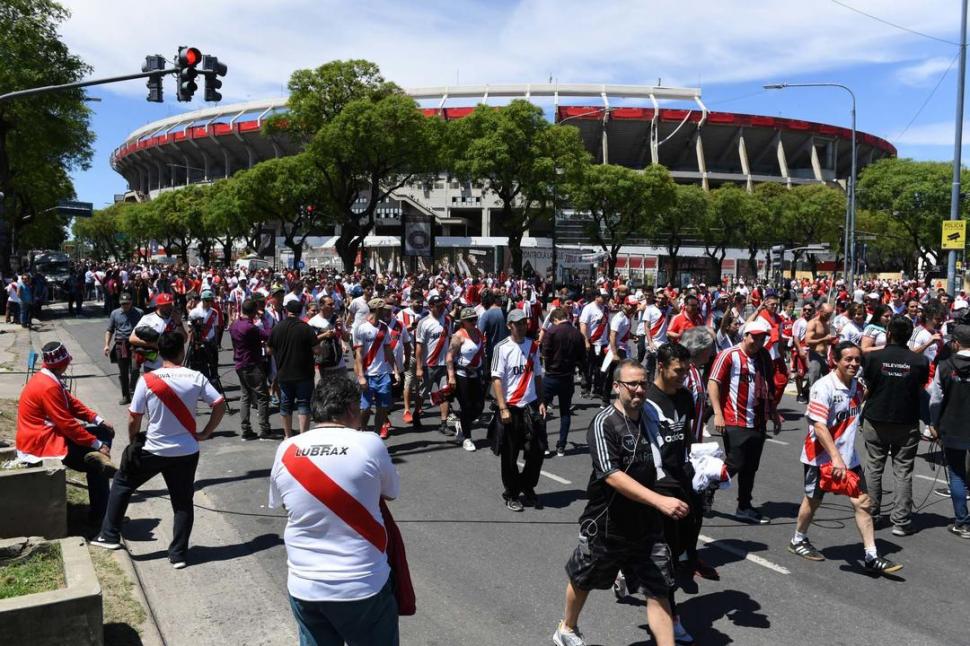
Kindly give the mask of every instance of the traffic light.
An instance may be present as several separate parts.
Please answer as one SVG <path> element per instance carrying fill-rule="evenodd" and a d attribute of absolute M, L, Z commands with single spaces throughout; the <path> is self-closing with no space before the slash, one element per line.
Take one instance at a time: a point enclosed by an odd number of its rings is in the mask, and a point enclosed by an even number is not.
<path fill-rule="evenodd" d="M 770 248 L 769 255 L 769 265 L 773 271 L 784 271 L 784 261 L 785 245 L 775 245 Z"/>
<path fill-rule="evenodd" d="M 176 63 L 177 73 L 177 99 L 181 102 L 190 102 L 197 88 L 195 81 L 197 75 L 196 67 L 202 60 L 202 54 L 197 48 L 181 46 L 178 53 L 178 58 Z"/>
<path fill-rule="evenodd" d="M 146 84 L 149 91 L 147 98 L 149 102 L 163 102 L 163 94 L 162 75 L 158 74 L 149 77 Z M 159 55 L 147 55 L 145 64 L 142 67 L 142 72 L 160 71 L 165 69 L 165 60 L 163 56 Z"/>
<path fill-rule="evenodd" d="M 202 57 L 202 70 L 204 77 L 205 87 L 204 100 L 207 102 L 216 102 L 221 101 L 222 95 L 218 91 L 222 84 L 218 77 L 226 75 L 227 67 L 224 63 L 220 63 L 216 56 L 206 55 Z"/>

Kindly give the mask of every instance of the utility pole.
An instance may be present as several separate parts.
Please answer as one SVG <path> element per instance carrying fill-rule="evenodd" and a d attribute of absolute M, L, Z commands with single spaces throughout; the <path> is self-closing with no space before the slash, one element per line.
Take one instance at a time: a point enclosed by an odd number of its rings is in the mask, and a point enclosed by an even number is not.
<path fill-rule="evenodd" d="M 950 212 L 949 218 L 951 221 L 960 219 L 961 168 L 962 126 L 964 108 L 964 91 L 966 70 L 967 22 L 968 0 L 963 0 L 961 12 L 960 60 L 958 77 L 953 160 L 953 173 Z M 959 292 L 956 275 L 956 264 L 957 250 L 950 250 L 948 255 L 947 268 L 947 290 L 952 296 Z"/>

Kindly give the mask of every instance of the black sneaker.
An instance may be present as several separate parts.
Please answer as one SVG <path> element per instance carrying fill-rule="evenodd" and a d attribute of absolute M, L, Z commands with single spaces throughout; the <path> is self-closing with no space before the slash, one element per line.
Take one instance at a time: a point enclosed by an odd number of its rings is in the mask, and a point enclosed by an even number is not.
<path fill-rule="evenodd" d="M 123 397 L 119 400 L 118 404 L 123 406 L 125 405 L 129 405 L 131 402 L 130 398 L 124 397 Z"/>
<path fill-rule="evenodd" d="M 505 506 L 510 510 L 516 512 L 524 512 L 524 507 L 517 497 L 514 498 L 505 498 Z"/>
<path fill-rule="evenodd" d="M 439 432 L 445 435 L 453 435 L 450 429 L 447 421 L 441 421 L 439 428 Z"/>
<path fill-rule="evenodd" d="M 734 517 L 739 520 L 753 524 L 769 524 L 770 520 L 764 516 L 754 508 L 750 507 L 745 509 L 738 508 L 734 514 Z"/>
<path fill-rule="evenodd" d="M 537 510 L 543 509 L 543 505 L 537 495 L 533 490 L 528 490 L 523 493 L 522 502 L 524 506 L 532 507 Z"/>
<path fill-rule="evenodd" d="M 556 450 L 556 456 L 559 457 L 564 457 L 565 455 L 565 447 L 557 447 Z"/>
<path fill-rule="evenodd" d="M 821 561 L 825 560 L 824 558 L 812 544 L 805 538 L 798 542 L 790 541 L 786 549 L 791 553 L 812 561 Z"/>
<path fill-rule="evenodd" d="M 244 441 L 250 441 L 258 439 L 259 436 L 253 431 L 251 430 L 244 430 L 241 435 L 241 439 Z"/>
<path fill-rule="evenodd" d="M 808 403 L 808 397 L 803 394 L 799 394 L 796 398 L 796 402 L 804 404 Z"/>
<path fill-rule="evenodd" d="M 267 430 L 261 432 L 258 436 L 258 440 L 271 440 L 275 439 L 275 435 L 271 431 Z"/>
<path fill-rule="evenodd" d="M 876 556 L 878 557 L 872 558 L 866 557 L 864 564 L 865 569 L 870 572 L 880 574 L 888 574 L 896 572 L 903 568 L 902 564 L 897 564 L 884 557 Z"/>
<path fill-rule="evenodd" d="M 946 529 L 951 533 L 961 538 L 966 539 L 970 539 L 970 527 L 959 525 L 951 525 Z"/>

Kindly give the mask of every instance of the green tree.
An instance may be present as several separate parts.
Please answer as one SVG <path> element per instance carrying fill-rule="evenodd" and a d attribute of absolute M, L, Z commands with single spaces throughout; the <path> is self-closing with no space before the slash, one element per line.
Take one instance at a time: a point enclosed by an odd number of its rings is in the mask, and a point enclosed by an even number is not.
<path fill-rule="evenodd" d="M 243 215 L 244 212 L 238 197 L 234 178 L 217 181 L 210 186 L 208 195 L 203 207 L 203 219 L 207 230 L 215 243 L 219 244 L 222 248 L 222 261 L 225 266 L 230 266 L 232 262 L 232 253 L 235 240 L 246 237 L 253 227 Z"/>
<path fill-rule="evenodd" d="M 898 223 L 909 240 L 914 257 L 930 264 L 940 264 L 942 257 L 940 248 L 941 222 L 949 216 L 952 173 L 951 164 L 939 162 L 921 162 L 910 159 L 886 158 L 867 166 L 860 175 L 857 187 L 857 208 L 876 211 Z M 964 200 L 961 204 L 961 217 L 967 219 L 968 204 Z M 961 182 L 970 181 L 970 172 L 963 171 Z"/>
<path fill-rule="evenodd" d="M 552 125 L 544 118 L 541 108 L 518 98 L 499 110 L 482 104 L 470 115 L 451 124 L 447 156 L 453 173 L 462 180 L 480 183 L 486 191 L 494 193 L 501 205 L 499 221 L 507 236 L 513 271 L 518 274 L 522 269 L 521 241 L 525 231 L 542 219 L 551 217 L 553 188 L 560 182 L 559 170 L 568 182 L 590 160 L 577 129 L 571 126 Z"/>
<path fill-rule="evenodd" d="M 0 212 L 0 269 L 9 270 L 10 240 L 9 229 L 20 230 L 34 215 L 40 221 L 40 215 L 60 199 L 75 197 L 69 175 L 70 170 L 88 167 L 92 154 L 93 133 L 89 130 L 89 112 L 83 102 L 83 91 L 75 90 L 12 100 L 0 104 L 0 191 L 4 195 Z M 81 79 L 91 70 L 80 58 L 72 54 L 58 36 L 58 28 L 69 16 L 69 12 L 53 0 L 5 0 L 0 6 L 0 94 L 44 85 L 70 83 Z"/>
<path fill-rule="evenodd" d="M 709 208 L 701 212 L 701 238 L 705 245 L 705 253 L 714 263 L 709 281 L 713 284 L 720 284 L 722 268 L 727 248 L 738 245 L 740 241 L 737 227 L 748 199 L 746 191 L 732 184 L 726 184 L 711 191 L 710 195 Z"/>
<path fill-rule="evenodd" d="M 568 191 L 574 209 L 588 213 L 591 217 L 585 228 L 591 240 L 609 254 L 608 264 L 609 276 L 614 278 L 617 256 L 620 248 L 634 237 L 643 237 L 653 220 L 653 215 L 670 207 L 676 197 L 675 185 L 664 167 L 657 165 L 648 167 L 642 172 L 611 164 L 586 166 L 579 179 Z"/>
<path fill-rule="evenodd" d="M 779 230 L 779 239 L 789 248 L 796 248 L 814 244 L 829 244 L 831 249 L 841 250 L 840 233 L 846 210 L 846 196 L 842 190 L 822 184 L 807 184 L 797 186 L 786 192 Z M 793 250 L 790 277 L 794 279 L 797 263 L 805 252 Z M 813 276 L 817 278 L 818 254 L 808 254 L 808 260 Z"/>
<path fill-rule="evenodd" d="M 92 246 L 94 256 L 102 258 L 112 257 L 118 260 L 128 260 L 133 254 L 133 246 L 128 235 L 123 229 L 123 222 L 126 211 L 138 208 L 135 203 L 117 202 L 105 208 L 96 210 L 90 218 L 76 218 L 73 225 L 74 237 Z"/>
<path fill-rule="evenodd" d="M 678 281 L 679 252 L 687 237 L 703 216 L 709 204 L 708 197 L 701 187 L 691 184 L 676 184 L 674 198 L 668 206 L 656 213 L 656 219 L 653 226 L 654 238 L 665 246 L 668 258 L 668 281 L 674 282 Z"/>

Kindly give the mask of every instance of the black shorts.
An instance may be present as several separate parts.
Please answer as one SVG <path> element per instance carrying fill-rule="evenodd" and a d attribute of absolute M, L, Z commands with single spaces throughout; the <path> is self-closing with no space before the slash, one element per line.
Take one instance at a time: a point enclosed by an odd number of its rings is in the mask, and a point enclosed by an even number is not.
<path fill-rule="evenodd" d="M 574 586 L 580 590 L 611 589 L 619 570 L 623 571 L 631 591 L 638 591 L 647 596 L 665 599 L 674 586 L 671 552 L 660 536 L 653 543 L 645 541 L 635 544 L 595 538 L 588 539 L 589 553 L 585 553 L 582 545 L 577 546 L 565 567 L 567 575 Z"/>
<path fill-rule="evenodd" d="M 804 470 L 804 492 L 806 497 L 816 500 L 822 500 L 825 493 L 818 485 L 820 476 L 820 471 L 819 467 L 811 465 L 803 464 Z M 860 492 L 864 494 L 867 493 L 867 488 L 866 483 L 861 465 L 857 465 L 849 470 L 859 476 L 860 486 Z"/>
<path fill-rule="evenodd" d="M 431 393 L 439 391 L 446 387 L 448 383 L 448 377 L 447 366 L 441 365 L 439 366 L 426 366 L 423 377 L 423 387 L 422 396 L 426 398 L 430 399 Z"/>

